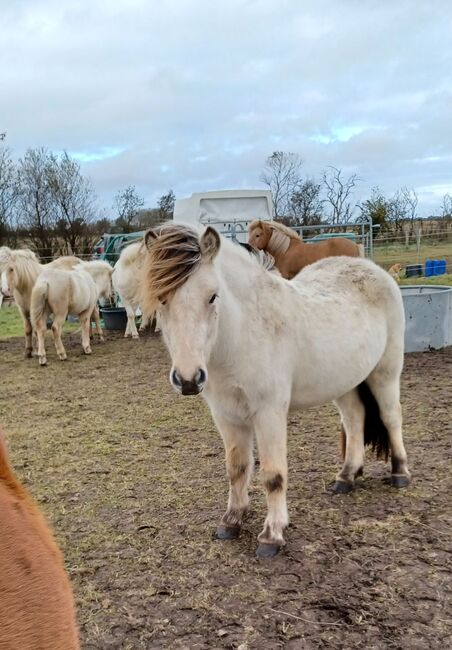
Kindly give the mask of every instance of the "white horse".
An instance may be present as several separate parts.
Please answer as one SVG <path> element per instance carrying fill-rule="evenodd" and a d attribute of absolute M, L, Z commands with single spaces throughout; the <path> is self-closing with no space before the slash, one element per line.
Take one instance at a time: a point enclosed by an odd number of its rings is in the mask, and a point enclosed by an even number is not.
<path fill-rule="evenodd" d="M 257 552 L 259 556 L 273 556 L 284 543 L 283 532 L 289 521 L 286 503 L 287 475 L 286 429 L 289 409 L 311 407 L 334 401 L 340 412 L 346 439 L 345 459 L 334 486 L 335 492 L 347 492 L 353 488 L 355 478 L 363 468 L 365 443 L 387 457 L 391 451 L 393 487 L 405 487 L 409 481 L 407 458 L 402 438 L 399 381 L 403 363 L 404 341 L 404 312 L 400 291 L 387 272 L 366 259 L 345 257 L 327 258 L 307 267 L 290 282 L 266 270 L 242 248 L 220 237 L 214 229 L 208 228 L 202 236 L 188 226 L 167 224 L 158 229 L 147 231 L 145 241 L 148 251 L 142 283 L 146 309 L 159 306 L 162 330 L 172 361 L 170 380 L 174 388 L 184 396 L 203 392 L 224 442 L 230 487 L 228 506 L 216 536 L 225 539 L 237 536 L 248 504 L 248 487 L 253 467 L 253 435 L 257 441 L 262 479 L 266 491 L 268 511 Z"/>
<path fill-rule="evenodd" d="M 61 257 L 46 265 L 41 264 L 35 253 L 29 249 L 23 249 L 13 250 L 3 245 L 0 249 L 1 292 L 5 295 L 12 295 L 19 309 L 24 324 L 25 336 L 25 356 L 31 358 L 33 349 L 32 338 L 32 327 L 30 319 L 30 303 L 32 290 L 38 276 L 44 269 L 53 267 L 71 269 L 82 261 L 74 256 L 67 256 Z"/>
<path fill-rule="evenodd" d="M 144 243 L 140 241 L 129 245 L 123 249 L 118 260 L 115 265 L 112 278 L 113 286 L 126 310 L 127 314 L 127 324 L 124 336 L 127 337 L 131 335 L 133 339 L 138 339 L 139 335 L 136 326 L 135 319 L 136 313 L 140 305 L 140 290 L 139 279 L 143 264 L 145 253 Z M 143 331 L 147 326 L 153 315 L 147 315 L 142 312 L 142 319 L 139 331 Z"/>
<path fill-rule="evenodd" d="M 79 263 L 74 269 L 70 270 L 51 268 L 44 270 L 38 277 L 32 290 L 30 311 L 31 323 L 36 332 L 38 340 L 38 355 L 40 365 L 46 365 L 45 338 L 47 318 L 51 312 L 54 317 L 52 327 L 52 332 L 58 356 L 63 361 L 68 358 L 61 339 L 61 331 L 68 313 L 79 316 L 82 333 L 82 346 L 85 354 L 91 354 L 90 339 L 90 326 L 91 316 L 94 315 L 101 340 L 103 340 L 102 330 L 100 326 L 98 310 L 96 306 L 99 298 L 109 299 L 112 293 L 111 276 L 114 269 L 105 261 L 92 261 Z"/>

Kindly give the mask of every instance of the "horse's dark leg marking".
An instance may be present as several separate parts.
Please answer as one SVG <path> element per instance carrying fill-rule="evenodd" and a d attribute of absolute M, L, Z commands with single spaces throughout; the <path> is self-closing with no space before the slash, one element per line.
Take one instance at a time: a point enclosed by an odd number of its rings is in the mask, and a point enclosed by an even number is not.
<path fill-rule="evenodd" d="M 229 422 L 223 424 L 218 422 L 224 440 L 226 453 L 226 467 L 229 480 L 229 493 L 228 506 L 215 533 L 216 539 L 227 540 L 234 539 L 239 536 L 243 517 L 248 507 L 248 486 L 253 469 L 252 446 L 253 438 L 251 429 L 244 427 L 232 427 Z"/>
<path fill-rule="evenodd" d="M 392 457 L 391 460 L 392 471 L 391 480 L 391 486 L 398 488 L 403 488 L 408 486 L 410 482 L 410 478 L 407 473 L 406 464 L 406 460 L 397 458 L 398 457 Z"/>
<path fill-rule="evenodd" d="M 265 480 L 265 488 L 266 488 L 268 492 L 272 492 L 279 491 L 283 489 L 283 485 L 284 483 L 282 475 L 278 472 L 273 478 Z"/>

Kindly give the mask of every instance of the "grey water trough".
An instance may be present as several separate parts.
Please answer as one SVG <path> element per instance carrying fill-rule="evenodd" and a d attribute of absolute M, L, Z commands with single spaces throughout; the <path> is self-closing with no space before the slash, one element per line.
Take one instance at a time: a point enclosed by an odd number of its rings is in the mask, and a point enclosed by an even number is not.
<path fill-rule="evenodd" d="M 452 345 L 452 287 L 439 285 L 406 285 L 400 287 L 404 305 L 406 322 L 405 339 L 405 352 L 415 352 L 441 348 Z"/>

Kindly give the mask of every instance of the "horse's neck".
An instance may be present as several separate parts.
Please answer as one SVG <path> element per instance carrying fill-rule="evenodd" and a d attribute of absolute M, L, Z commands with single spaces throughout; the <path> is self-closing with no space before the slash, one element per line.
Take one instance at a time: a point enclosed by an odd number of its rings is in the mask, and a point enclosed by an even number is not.
<path fill-rule="evenodd" d="M 282 255 L 286 253 L 290 245 L 291 240 L 289 236 L 279 230 L 274 229 L 267 245 L 267 249 L 271 254 L 275 256 Z"/>

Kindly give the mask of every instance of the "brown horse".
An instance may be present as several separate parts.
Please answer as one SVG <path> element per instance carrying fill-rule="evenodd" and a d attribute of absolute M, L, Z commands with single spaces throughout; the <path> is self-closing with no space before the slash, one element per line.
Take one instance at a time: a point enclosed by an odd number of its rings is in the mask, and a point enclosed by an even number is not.
<path fill-rule="evenodd" d="M 63 565 L 62 555 L 41 512 L 14 474 L 8 460 L 3 434 L 0 428 L 0 639 L 0 650 L 77 650 L 79 645 L 72 589 Z"/>
<path fill-rule="evenodd" d="M 344 237 L 330 239 L 316 243 L 305 243 L 295 231 L 277 222 L 271 222 L 256 220 L 249 225 L 248 243 L 256 248 L 267 251 L 274 257 L 276 266 L 284 278 L 291 279 L 304 267 L 326 257 L 343 255 L 355 257 L 364 257 L 364 252 L 361 246 Z"/>

